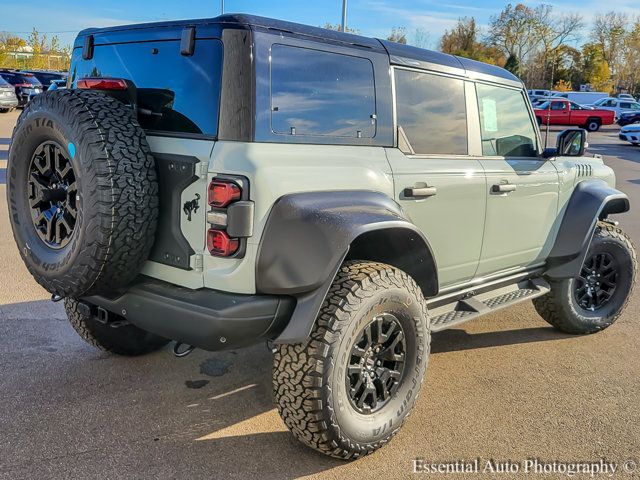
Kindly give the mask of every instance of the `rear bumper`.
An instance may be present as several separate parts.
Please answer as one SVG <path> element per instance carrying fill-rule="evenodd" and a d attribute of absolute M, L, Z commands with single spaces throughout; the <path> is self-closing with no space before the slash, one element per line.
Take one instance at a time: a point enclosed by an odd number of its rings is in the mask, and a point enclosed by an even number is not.
<path fill-rule="evenodd" d="M 287 296 L 265 295 L 242 295 L 208 289 L 191 290 L 147 277 L 142 277 L 123 294 L 111 297 L 103 296 L 93 296 L 80 299 L 92 309 L 100 307 L 108 312 L 124 317 L 131 323 L 147 331 L 203 349 L 213 351 L 229 349 L 252 345 L 261 341 L 275 338 L 286 325 L 295 305 L 295 299 Z"/>
<path fill-rule="evenodd" d="M 0 98 L 0 109 L 5 109 L 14 108 L 18 106 L 18 99 L 15 97 L 11 97 L 7 98 Z"/>

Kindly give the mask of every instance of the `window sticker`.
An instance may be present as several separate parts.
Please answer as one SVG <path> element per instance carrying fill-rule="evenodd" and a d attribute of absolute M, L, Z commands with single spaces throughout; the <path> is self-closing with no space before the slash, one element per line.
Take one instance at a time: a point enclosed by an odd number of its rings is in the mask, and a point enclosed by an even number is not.
<path fill-rule="evenodd" d="M 490 98 L 482 98 L 482 107 L 483 123 L 483 127 L 486 132 L 498 132 L 497 110 L 496 101 Z"/>

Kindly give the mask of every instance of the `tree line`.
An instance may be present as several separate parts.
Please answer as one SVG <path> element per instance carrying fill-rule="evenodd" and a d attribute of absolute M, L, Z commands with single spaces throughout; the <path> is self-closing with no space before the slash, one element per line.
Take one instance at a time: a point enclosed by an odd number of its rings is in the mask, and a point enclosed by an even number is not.
<path fill-rule="evenodd" d="M 560 90 L 579 89 L 580 85 L 589 84 L 595 90 L 615 93 L 625 91 L 640 94 L 640 18 L 613 11 L 596 15 L 590 25 L 586 24 L 581 15 L 573 13 L 555 13 L 552 6 L 546 5 L 531 7 L 521 4 L 509 4 L 499 14 L 492 17 L 486 31 L 479 28 L 474 17 L 460 18 L 455 27 L 445 32 L 438 47 L 444 52 L 459 55 L 502 66 L 522 78 L 528 88 L 554 88 Z"/>
<path fill-rule="evenodd" d="M 589 84 L 593 90 L 612 93 L 625 92 L 640 94 L 640 17 L 613 11 L 596 15 L 591 23 L 587 24 L 582 16 L 576 13 L 557 13 L 551 5 L 541 5 L 534 7 L 519 3 L 506 5 L 502 11 L 491 17 L 488 26 L 481 28 L 474 17 L 460 17 L 455 25 L 444 33 L 436 47 L 443 52 L 501 66 L 520 77 L 528 88 L 566 90 L 578 90 L 581 85 Z M 404 27 L 394 27 L 388 36 L 388 40 L 425 48 L 429 46 L 429 36 L 424 29 L 417 29 L 410 35 Z M 328 24 L 324 27 L 339 30 L 340 26 Z M 346 29 L 354 33 L 359 31 Z"/>
<path fill-rule="evenodd" d="M 49 37 L 45 34 L 41 34 L 34 28 L 26 39 L 6 32 L 0 32 L 0 67 L 31 70 L 41 69 L 46 70 L 69 70 L 71 46 L 62 46 L 57 36 Z"/>

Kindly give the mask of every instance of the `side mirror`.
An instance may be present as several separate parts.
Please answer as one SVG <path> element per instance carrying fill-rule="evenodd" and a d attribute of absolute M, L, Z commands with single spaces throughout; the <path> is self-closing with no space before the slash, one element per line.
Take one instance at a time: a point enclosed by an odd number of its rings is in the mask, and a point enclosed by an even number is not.
<path fill-rule="evenodd" d="M 557 137 L 556 150 L 556 156 L 584 156 L 585 148 L 588 146 L 587 141 L 587 132 L 583 129 L 568 129 L 561 132 Z"/>

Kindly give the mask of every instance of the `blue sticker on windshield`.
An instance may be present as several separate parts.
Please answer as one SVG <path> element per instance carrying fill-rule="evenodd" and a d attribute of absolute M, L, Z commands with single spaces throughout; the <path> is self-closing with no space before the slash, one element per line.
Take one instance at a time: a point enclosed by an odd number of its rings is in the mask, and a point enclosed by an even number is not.
<path fill-rule="evenodd" d="M 76 151 L 75 145 L 74 144 L 70 142 L 68 145 L 68 151 L 71 157 L 71 159 L 74 159 Z"/>

